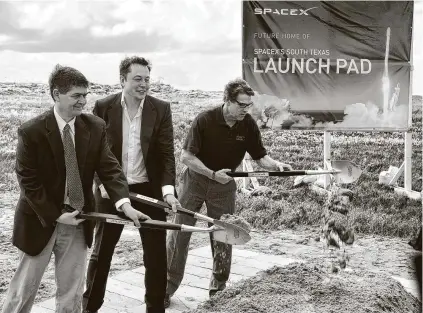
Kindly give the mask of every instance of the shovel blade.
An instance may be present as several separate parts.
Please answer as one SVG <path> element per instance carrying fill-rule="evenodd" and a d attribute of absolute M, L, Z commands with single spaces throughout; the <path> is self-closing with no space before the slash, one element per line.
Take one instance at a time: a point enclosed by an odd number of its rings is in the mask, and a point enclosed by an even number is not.
<path fill-rule="evenodd" d="M 214 231 L 213 234 L 213 239 L 217 241 L 232 245 L 242 245 L 246 243 L 251 240 L 251 238 L 247 231 L 239 226 L 224 222 L 217 220 L 216 219 L 213 223 L 217 226 L 224 228 L 225 229 Z"/>
<path fill-rule="evenodd" d="M 334 177 L 336 181 L 336 183 L 341 184 L 348 184 L 354 182 L 361 176 L 362 172 L 360 168 L 358 166 L 351 162 L 346 160 L 337 160 L 331 162 L 331 165 L 334 170 L 338 170 L 341 172 L 339 173 L 334 175 Z"/>

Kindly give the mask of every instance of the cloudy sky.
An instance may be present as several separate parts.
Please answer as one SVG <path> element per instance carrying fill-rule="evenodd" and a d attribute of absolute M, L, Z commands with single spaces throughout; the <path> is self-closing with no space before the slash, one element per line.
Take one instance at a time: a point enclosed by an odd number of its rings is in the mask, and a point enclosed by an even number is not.
<path fill-rule="evenodd" d="M 77 1 L 73 0 L 39 1 L 0 1 L 0 82 L 45 82 L 54 64 L 59 63 L 77 67 L 93 82 L 112 84 L 118 83 L 118 65 L 122 57 L 136 53 L 150 59 L 153 64 L 152 78 L 161 80 L 179 88 L 188 89 L 221 90 L 227 81 L 241 75 L 241 2 L 237 0 L 194 0 L 144 1 L 139 0 L 117 1 Z M 423 94 L 423 73 L 423 34 L 423 0 L 418 0 L 415 6 L 416 11 L 414 37 L 414 94 Z"/>

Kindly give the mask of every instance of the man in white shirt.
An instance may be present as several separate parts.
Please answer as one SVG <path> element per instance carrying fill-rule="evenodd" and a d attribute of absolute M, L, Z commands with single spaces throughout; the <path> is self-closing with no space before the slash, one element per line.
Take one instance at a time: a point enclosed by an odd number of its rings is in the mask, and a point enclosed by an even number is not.
<path fill-rule="evenodd" d="M 117 94 L 111 95 L 96 102 L 93 113 L 103 119 L 106 123 L 109 146 L 121 165 L 128 182 L 130 191 L 157 199 L 163 199 L 175 209 L 181 206 L 175 196 L 175 166 L 173 129 L 170 103 L 155 98 L 147 94 L 150 83 L 151 65 L 145 58 L 135 56 L 123 59 L 120 65 L 120 79 L 123 91 Z M 115 247 L 119 240 L 124 225 L 99 223 L 96 233 L 93 252 L 89 263 L 87 277 L 87 289 L 84 295 L 84 304 L 85 312 L 97 312 L 103 303 L 110 266 Z M 166 276 L 167 269 L 166 250 L 166 230 L 139 229 L 142 242 L 145 271 L 145 292 L 146 312 L 151 313 L 164 313 L 164 300 L 167 281 Z M 99 182 L 96 192 L 96 204 L 99 212 L 112 213 L 117 213 L 102 185 Z M 166 221 L 166 214 L 163 210 L 133 201 L 133 207 L 156 220 Z"/>
<path fill-rule="evenodd" d="M 18 143 L 16 153 L 16 172 L 21 191 L 15 213 L 12 243 L 19 249 L 20 260 L 10 284 L 3 308 L 3 313 L 30 313 L 43 275 L 53 252 L 55 256 L 55 272 L 57 285 L 56 300 L 56 313 L 81 313 L 83 291 L 87 256 L 87 248 L 92 246 L 94 224 L 75 217 L 80 212 L 94 212 L 94 204 L 92 185 L 95 171 L 104 185 L 114 205 L 132 219 L 139 228 L 139 218 L 148 219 L 146 215 L 132 208 L 130 204 L 128 186 L 121 168 L 108 146 L 104 121 L 90 114 L 82 114 L 88 91 L 88 82 L 84 75 L 75 69 L 57 65 L 49 79 L 50 92 L 54 102 L 54 108 L 22 124 L 18 130 Z"/>

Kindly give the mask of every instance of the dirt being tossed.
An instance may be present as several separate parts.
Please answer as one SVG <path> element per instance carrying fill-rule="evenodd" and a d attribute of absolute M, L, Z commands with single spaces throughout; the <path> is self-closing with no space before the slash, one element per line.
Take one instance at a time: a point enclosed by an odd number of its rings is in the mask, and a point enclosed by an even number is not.
<path fill-rule="evenodd" d="M 382 312 L 401 312 L 419 313 L 421 304 L 417 299 L 404 290 L 401 284 L 386 275 L 361 271 L 344 271 L 339 274 L 334 274 L 311 263 L 297 263 L 282 267 L 274 267 L 256 276 L 240 282 L 218 293 L 196 309 L 188 313 L 226 313 L 230 312 L 245 313 L 254 313 L 258 312 L 269 313 L 313 313 L 350 312 L 359 313 Z"/>
<path fill-rule="evenodd" d="M 244 229 L 249 233 L 251 230 L 251 225 L 244 219 L 242 217 L 229 214 L 223 214 L 220 219 L 220 221 L 221 221 L 233 224 L 238 226 Z"/>

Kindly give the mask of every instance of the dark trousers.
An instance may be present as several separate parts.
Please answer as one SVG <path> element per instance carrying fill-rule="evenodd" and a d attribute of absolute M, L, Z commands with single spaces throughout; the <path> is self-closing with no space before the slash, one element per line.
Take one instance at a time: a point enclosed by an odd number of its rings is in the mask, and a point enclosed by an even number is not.
<path fill-rule="evenodd" d="M 83 304 L 85 309 L 95 312 L 100 309 L 104 301 L 107 280 L 115 247 L 120 238 L 124 225 L 105 223 L 99 223 L 96 228 L 95 241 L 92 254 L 89 261 L 87 276 L 87 289 L 84 294 L 84 299 Z M 143 248 L 143 257 L 145 269 L 145 286 L 146 292 L 144 297 L 147 309 L 146 313 L 164 313 L 164 300 L 167 282 L 166 275 L 167 270 L 166 247 L 166 231 L 140 228 L 139 231 Z M 132 201 L 131 203 L 134 208 L 148 215 L 153 219 L 157 220 L 166 221 L 166 215 L 162 209 L 147 206 L 138 202 Z M 149 183 L 129 185 L 130 191 L 147 196 L 154 197 Z"/>

